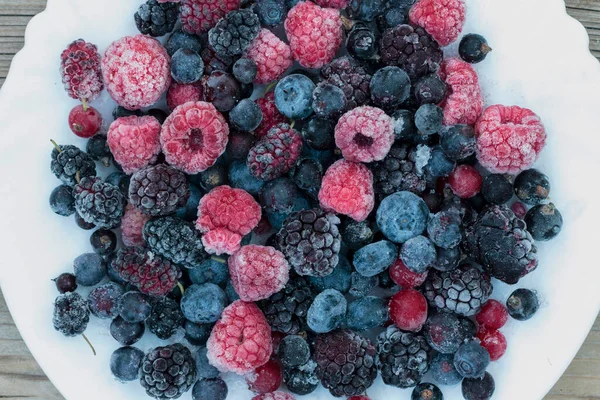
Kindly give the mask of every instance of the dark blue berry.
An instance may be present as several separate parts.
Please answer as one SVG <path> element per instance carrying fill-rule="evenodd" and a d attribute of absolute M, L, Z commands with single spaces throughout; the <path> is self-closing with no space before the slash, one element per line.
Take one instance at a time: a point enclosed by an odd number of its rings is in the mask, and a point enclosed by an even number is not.
<path fill-rule="evenodd" d="M 200 199 L 203 195 L 202 191 L 196 184 L 190 183 L 189 186 L 190 191 L 190 195 L 187 200 L 185 206 L 184 206 L 177 210 L 176 215 L 177 217 L 190 222 L 195 222 L 197 218 L 197 212 Z"/>
<path fill-rule="evenodd" d="M 255 10 L 260 20 L 261 24 L 268 26 L 274 26 L 278 25 L 283 21 L 286 16 L 287 12 L 287 8 L 284 0 L 256 0 Z"/>
<path fill-rule="evenodd" d="M 389 28 L 404 24 L 408 21 L 408 8 L 398 7 L 394 7 L 386 11 L 376 19 L 379 30 L 382 32 Z"/>
<path fill-rule="evenodd" d="M 471 339 L 475 337 L 477 335 L 478 331 L 478 327 L 476 323 L 472 320 L 466 317 L 460 316 L 459 315 L 459 319 L 464 335 L 465 339 Z"/>
<path fill-rule="evenodd" d="M 396 140 L 411 140 L 417 135 L 417 131 L 414 122 L 414 116 L 412 112 L 408 110 L 397 110 L 392 114 L 392 118 L 394 123 L 394 133 Z"/>
<path fill-rule="evenodd" d="M 285 77 L 278 82 L 275 88 L 274 94 L 276 107 L 282 114 L 291 119 L 304 119 L 311 115 L 313 111 L 312 104 L 312 96 L 315 86 L 312 80 L 306 76 L 301 74 L 292 74 Z"/>
<path fill-rule="evenodd" d="M 370 82 L 370 87 L 371 99 L 375 105 L 384 108 L 392 108 L 398 106 L 408 98 L 410 94 L 411 86 L 410 78 L 406 72 L 400 68 L 395 66 L 388 66 L 378 70 L 373 76 Z"/>
<path fill-rule="evenodd" d="M 107 135 L 98 134 L 91 137 L 88 141 L 86 145 L 86 151 L 94 160 L 102 163 L 105 167 L 109 167 L 113 161 L 113 157 L 109 147 L 107 143 Z"/>
<path fill-rule="evenodd" d="M 55 283 L 58 291 L 62 294 L 69 292 L 74 292 L 77 288 L 76 278 L 75 275 L 68 273 L 63 273 L 53 280 Z"/>
<path fill-rule="evenodd" d="M 351 283 L 351 277 L 352 269 L 350 263 L 346 257 L 340 256 L 338 264 L 330 275 L 322 277 L 307 276 L 309 282 L 319 293 L 327 289 L 334 289 L 342 293 L 346 293 L 349 291 Z"/>
<path fill-rule="evenodd" d="M 288 213 L 292 211 L 298 191 L 297 186 L 289 178 L 281 177 L 265 183 L 259 193 L 259 201 L 262 207 L 267 211 L 271 212 Z"/>
<path fill-rule="evenodd" d="M 190 176 L 190 180 L 197 184 L 201 186 L 202 189 L 209 191 L 218 186 L 224 185 L 228 183 L 228 179 L 227 166 L 223 163 L 218 162 L 213 165 L 207 169 L 195 175 Z"/>
<path fill-rule="evenodd" d="M 77 211 L 74 215 L 75 222 L 78 227 L 84 230 L 89 230 L 93 229 L 97 226 L 96 225 L 90 222 L 85 221 L 80 215 Z"/>
<path fill-rule="evenodd" d="M 247 99 L 243 99 L 230 111 L 229 116 L 232 126 L 240 130 L 249 132 L 255 130 L 260 124 L 262 122 L 263 116 L 261 109 L 253 100 Z"/>
<path fill-rule="evenodd" d="M 402 243 L 413 237 L 417 236 L 424 232 L 427 225 L 427 221 L 429 216 L 429 210 L 425 202 L 419 196 L 407 191 L 402 191 L 390 195 L 383 199 L 378 208 L 376 214 L 376 222 L 382 233 L 390 240 L 397 243 Z"/>
<path fill-rule="evenodd" d="M 456 352 L 465 339 L 464 332 L 458 317 L 453 313 L 440 312 L 432 315 L 428 318 L 424 328 L 424 334 L 427 341 L 432 348 L 437 351 L 444 354 L 452 354 Z"/>
<path fill-rule="evenodd" d="M 361 297 L 365 296 L 371 292 L 377 286 L 379 282 L 379 278 L 377 275 L 370 277 L 366 277 L 355 271 L 351 273 L 351 285 L 349 290 L 349 294 L 355 297 Z"/>
<path fill-rule="evenodd" d="M 206 347 L 202 347 L 195 353 L 196 369 L 197 375 L 199 379 L 208 379 L 217 378 L 219 375 L 219 370 L 210 364 L 208 360 Z"/>
<path fill-rule="evenodd" d="M 74 261 L 73 267 L 77 282 L 78 285 L 85 286 L 92 286 L 98 284 L 106 275 L 106 263 L 100 255 L 93 253 L 86 253 L 77 257 Z"/>
<path fill-rule="evenodd" d="M 461 40 L 459 46 L 459 54 L 461 58 L 465 61 L 473 64 L 478 63 L 484 60 L 489 52 L 492 50 L 488 45 L 487 40 L 483 36 L 476 34 L 466 34 Z"/>
<path fill-rule="evenodd" d="M 278 352 L 279 359 L 285 368 L 296 367 L 306 364 L 310 358 L 310 347 L 306 340 L 302 337 L 297 335 L 288 335 L 279 343 Z"/>
<path fill-rule="evenodd" d="M 463 344 L 459 347 L 454 356 L 454 365 L 457 371 L 465 378 L 481 378 L 484 374 L 490 362 L 490 356 L 487 350 L 475 341 L 471 341 Z"/>
<path fill-rule="evenodd" d="M 127 322 L 119 316 L 111 322 L 110 329 L 110 333 L 113 338 L 118 341 L 121 345 L 128 346 L 133 344 L 137 342 L 143 335 L 145 331 L 145 324 L 141 322 L 137 323 L 133 323 Z"/>
<path fill-rule="evenodd" d="M 154 108 L 147 111 L 146 114 L 153 117 L 158 120 L 161 125 L 162 125 L 168 116 L 168 115 L 164 110 L 156 108 Z"/>
<path fill-rule="evenodd" d="M 456 163 L 448 158 L 439 146 L 435 146 L 431 151 L 429 160 L 424 168 L 426 173 L 431 177 L 435 178 L 440 177 L 445 177 L 449 176 L 454 169 L 456 165 Z"/>
<path fill-rule="evenodd" d="M 356 250 L 372 242 L 374 234 L 372 229 L 367 221 L 357 222 L 351 219 L 347 219 L 342 223 L 340 231 L 343 243 L 349 248 L 353 250 Z"/>
<path fill-rule="evenodd" d="M 294 182 L 300 189 L 305 191 L 312 197 L 316 199 L 320 188 L 323 174 L 323 168 L 319 162 L 311 158 L 302 158 L 297 163 L 292 172 L 292 178 Z"/>
<path fill-rule="evenodd" d="M 334 133 L 334 124 L 329 120 L 317 117 L 313 117 L 302 127 L 302 135 L 306 144 L 312 148 L 318 150 L 327 150 L 335 148 Z"/>
<path fill-rule="evenodd" d="M 446 98 L 447 87 L 445 82 L 440 78 L 438 74 L 430 74 L 421 78 L 415 83 L 413 92 L 416 100 L 419 104 L 425 104 L 429 103 L 436 104 L 440 103 Z"/>
<path fill-rule="evenodd" d="M 413 390 L 411 396 L 411 400 L 443 400 L 444 398 L 442 391 L 435 385 L 431 383 L 419 383 Z"/>
<path fill-rule="evenodd" d="M 222 379 L 218 378 L 211 379 L 201 379 L 197 381 L 192 390 L 192 399 L 195 400 L 226 400 L 228 391 L 227 385 Z"/>
<path fill-rule="evenodd" d="M 476 149 L 476 138 L 474 129 L 468 125 L 455 125 L 444 127 L 440 132 L 440 146 L 449 159 L 455 161 L 462 160 L 474 154 Z"/>
<path fill-rule="evenodd" d="M 117 283 L 124 285 L 128 284 L 119 274 L 115 269 L 113 264 L 112 261 L 117 258 L 116 257 L 116 253 L 114 253 L 109 255 L 105 258 L 107 269 L 107 274 L 110 280 Z"/>
<path fill-rule="evenodd" d="M 170 56 L 173 56 L 177 50 L 182 49 L 186 49 L 194 51 L 198 53 L 202 50 L 202 43 L 200 37 L 196 35 L 187 33 L 181 30 L 177 30 L 170 36 L 165 45 L 165 48 Z"/>
<path fill-rule="evenodd" d="M 116 283 L 111 281 L 103 284 L 97 287 L 90 292 L 87 299 L 88 301 L 88 307 L 91 313 L 98 318 L 107 319 L 116 317 L 118 314 L 118 306 L 120 297 L 124 294 L 125 291 L 122 285 Z"/>
<path fill-rule="evenodd" d="M 366 22 L 372 22 L 376 17 L 382 13 L 384 9 L 383 4 L 383 0 L 351 0 L 346 10 L 351 18 L 354 20 L 358 20 Z"/>
<path fill-rule="evenodd" d="M 387 299 L 376 296 L 367 296 L 353 300 L 349 303 L 346 318 L 346 327 L 353 330 L 366 330 L 383 326 L 389 319 L 389 308 Z"/>
<path fill-rule="evenodd" d="M 59 185 L 52 191 L 49 200 L 50 207 L 52 211 L 59 215 L 64 216 L 69 216 L 75 213 L 75 201 L 73 195 L 73 190 L 71 186 L 65 185 Z"/>
<path fill-rule="evenodd" d="M 307 363 L 296 368 L 284 368 L 283 379 L 288 390 L 292 393 L 303 396 L 312 393 L 318 386 L 320 382 L 316 374 L 317 364 L 314 360 L 309 360 Z"/>
<path fill-rule="evenodd" d="M 144 356 L 144 352 L 137 348 L 128 346 L 119 348 L 112 353 L 110 360 L 110 369 L 114 377 L 118 379 L 119 381 L 124 382 L 137 380 L 139 376 L 139 372 Z"/>
<path fill-rule="evenodd" d="M 212 324 L 197 324 L 190 321 L 186 320 L 184 325 L 185 333 L 185 337 L 192 345 L 201 346 L 205 345 L 209 337 L 212 330 Z"/>
<path fill-rule="evenodd" d="M 377 52 L 377 41 L 374 33 L 366 24 L 356 23 L 348 35 L 346 46 L 348 52 L 352 55 L 365 60 L 373 58 Z"/>
<path fill-rule="evenodd" d="M 232 74 L 219 70 L 215 70 L 210 73 L 210 75 L 202 80 L 205 99 L 208 102 L 212 103 L 218 111 L 227 112 L 233 108 L 242 97 L 241 84 L 236 80 Z"/>
<path fill-rule="evenodd" d="M 277 212 L 269 211 L 268 210 L 266 214 L 269 222 L 273 229 L 279 230 L 282 226 L 285 220 L 291 213 L 302 210 L 306 210 L 311 208 L 309 201 L 303 196 L 299 194 L 295 199 L 291 210 L 282 212 Z"/>
<path fill-rule="evenodd" d="M 118 106 L 113 110 L 112 115 L 114 120 L 115 119 L 122 117 L 126 117 L 134 115 L 137 116 L 142 116 L 142 111 L 138 110 L 129 110 L 121 106 Z"/>
<path fill-rule="evenodd" d="M 460 244 L 462 237 L 461 219 L 457 212 L 450 210 L 448 211 L 442 211 L 430 217 L 427 227 L 428 236 L 435 245 L 446 249 L 450 248 L 454 248 Z"/>
<path fill-rule="evenodd" d="M 207 283 L 212 283 L 221 286 L 225 285 L 229 278 L 228 265 L 224 263 L 211 258 L 207 258 L 197 267 L 187 271 L 190 279 L 193 284 L 200 285 Z"/>
<path fill-rule="evenodd" d="M 326 82 L 321 82 L 316 87 L 312 95 L 312 108 L 316 116 L 324 118 L 335 118 L 342 114 L 342 113 L 346 107 L 346 97 L 343 91 L 339 87 Z"/>
<path fill-rule="evenodd" d="M 562 215 L 552 202 L 547 204 L 540 204 L 533 207 L 527 212 L 524 219 L 527 225 L 527 229 L 535 240 L 542 241 L 550 240 L 560 233 L 563 223 Z"/>
<path fill-rule="evenodd" d="M 443 197 L 439 194 L 433 191 L 429 191 L 422 194 L 421 196 L 427 205 L 430 211 L 433 213 L 440 211 L 443 203 Z M 432 157 L 435 150 L 435 148 L 432 152 Z M 431 163 L 431 158 L 430 161 Z"/>
<path fill-rule="evenodd" d="M 246 160 L 248 153 L 250 149 L 256 142 L 256 138 L 253 134 L 246 132 L 240 132 L 235 130 L 230 132 L 226 150 L 228 156 L 235 160 Z"/>
<path fill-rule="evenodd" d="M 433 265 L 433 268 L 440 271 L 449 271 L 453 270 L 458 266 L 461 256 L 461 252 L 459 247 L 446 249 L 442 248 L 436 248 L 437 253 L 436 260 Z"/>
<path fill-rule="evenodd" d="M 117 235 L 111 230 L 102 228 L 95 231 L 90 237 L 90 243 L 95 252 L 101 256 L 105 256 L 111 254 L 116 250 L 117 244 Z"/>
<path fill-rule="evenodd" d="M 440 353 L 433 359 L 430 365 L 430 369 L 434 381 L 442 385 L 453 386 L 459 384 L 463 379 L 454 366 L 454 354 L 442 354 Z"/>
<path fill-rule="evenodd" d="M 443 114 L 443 110 L 438 106 L 434 104 L 422 104 L 417 110 L 415 114 L 415 125 L 421 134 L 426 135 L 431 135 L 440 132 L 442 128 Z"/>
<path fill-rule="evenodd" d="M 398 257 L 398 248 L 391 242 L 386 240 L 382 240 L 367 245 L 358 250 L 354 253 L 353 264 L 357 272 L 366 277 L 371 277 L 379 274 L 391 266 Z"/>
<path fill-rule="evenodd" d="M 504 204 L 512 198 L 513 194 L 513 186 L 506 176 L 501 174 L 491 174 L 484 177 L 481 189 L 481 193 L 484 199 L 489 203 L 499 205 Z"/>
<path fill-rule="evenodd" d="M 245 84 L 251 84 L 254 80 L 257 74 L 257 66 L 255 62 L 250 58 L 242 57 L 235 62 L 233 66 L 232 72 L 234 76 L 240 83 Z"/>
<path fill-rule="evenodd" d="M 212 283 L 206 283 L 202 285 L 194 284 L 187 288 L 181 300 L 181 309 L 186 319 L 198 323 L 210 323 L 215 322 L 219 319 L 221 314 L 227 303 L 227 299 L 223 290 L 218 286 Z"/>
<path fill-rule="evenodd" d="M 227 296 L 229 303 L 233 303 L 234 301 L 239 300 L 239 296 L 235 290 L 231 282 L 232 281 L 228 281 L 226 286 L 225 288 L 225 292 Z"/>
<path fill-rule="evenodd" d="M 462 394 L 465 400 L 490 400 L 495 392 L 495 382 L 491 374 L 490 375 L 487 371 L 482 378 L 466 379 L 462 380 Z"/>
<path fill-rule="evenodd" d="M 401 259 L 408 269 L 417 273 L 423 273 L 435 263 L 437 254 L 436 249 L 432 241 L 427 237 L 419 235 L 406 241 L 402 246 L 400 252 L 400 257 Z"/>
<path fill-rule="evenodd" d="M 344 296 L 339 291 L 332 289 L 327 289 L 315 297 L 315 298 L 307 313 L 307 323 L 310 329 L 317 333 L 327 333 L 339 327 L 344 319 L 347 311 L 347 302 Z"/>
<path fill-rule="evenodd" d="M 506 305 L 510 316 L 516 320 L 523 321 L 530 319 L 535 314 L 539 308 L 539 301 L 536 293 L 528 289 L 522 288 L 514 291 L 507 300 Z"/>
<path fill-rule="evenodd" d="M 129 191 L 130 177 L 122 172 L 113 172 L 105 178 L 105 182 L 111 184 L 119 189 L 120 192 L 126 196 L 128 196 Z"/>
<path fill-rule="evenodd" d="M 288 10 L 292 8 L 301 1 L 299 0 L 285 0 L 285 3 Z"/>
<path fill-rule="evenodd" d="M 253 195 L 257 195 L 265 183 L 266 182 L 255 177 L 249 170 L 245 161 L 233 161 L 229 166 L 229 180 L 232 187 L 239 188 L 244 190 Z"/>
<path fill-rule="evenodd" d="M 202 59 L 198 53 L 192 50 L 186 49 L 178 49 L 173 55 L 171 59 L 171 75 L 176 82 L 184 84 L 190 84 L 199 81 L 204 71 L 204 64 Z"/>
<path fill-rule="evenodd" d="M 530 169 L 522 172 L 515 178 L 514 185 L 515 193 L 520 200 L 529 205 L 535 205 L 539 204 L 548 198 L 551 188 L 549 180 L 547 176 L 538 170 L 534 169 Z"/>
<path fill-rule="evenodd" d="M 131 323 L 143 322 L 148 318 L 151 312 L 151 307 L 148 296 L 136 291 L 130 291 L 121 296 L 118 303 L 118 308 L 119 316 L 125 321 Z"/>

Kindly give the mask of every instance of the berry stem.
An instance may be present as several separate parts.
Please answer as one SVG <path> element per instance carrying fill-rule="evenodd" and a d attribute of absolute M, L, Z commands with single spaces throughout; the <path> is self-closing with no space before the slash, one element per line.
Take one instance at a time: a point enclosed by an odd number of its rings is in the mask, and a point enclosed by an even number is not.
<path fill-rule="evenodd" d="M 179 289 L 180 290 L 182 295 L 184 295 L 185 291 L 185 289 L 181 283 L 182 282 L 177 281 L 177 285 Z"/>
<path fill-rule="evenodd" d="M 94 356 L 96 356 L 96 351 L 95 349 L 89 340 L 86 336 L 86 335 L 82 333 L 82 336 L 87 343 L 91 349 L 93 353 Z"/>
<path fill-rule="evenodd" d="M 354 21 L 353 21 L 346 17 L 342 15 L 340 17 L 342 24 L 343 28 L 348 31 L 352 29 L 354 25 Z"/>
<path fill-rule="evenodd" d="M 211 259 L 217 262 L 224 264 L 226 264 L 226 260 L 224 258 L 215 256 L 211 256 Z"/>
<path fill-rule="evenodd" d="M 265 94 L 269 93 L 275 86 L 278 82 L 277 80 L 268 84 L 266 88 L 265 89 Z"/>
<path fill-rule="evenodd" d="M 50 139 L 51 143 L 52 143 L 59 153 L 63 151 L 62 150 L 60 146 L 52 139 Z"/>
<path fill-rule="evenodd" d="M 81 175 L 79 170 L 77 170 L 75 175 L 75 179 L 77 183 L 78 184 L 79 184 L 81 179 Z"/>
<path fill-rule="evenodd" d="M 482 50 L 483 54 L 487 54 L 491 52 L 492 50 L 492 49 L 488 44 L 484 43 L 481 47 L 481 52 Z"/>
<path fill-rule="evenodd" d="M 88 110 L 88 106 L 87 101 L 84 97 L 84 99 L 82 99 L 82 102 L 83 110 L 86 111 Z"/>
<path fill-rule="evenodd" d="M 291 120 L 290 127 L 292 129 L 293 129 L 296 121 L 295 120 Z"/>

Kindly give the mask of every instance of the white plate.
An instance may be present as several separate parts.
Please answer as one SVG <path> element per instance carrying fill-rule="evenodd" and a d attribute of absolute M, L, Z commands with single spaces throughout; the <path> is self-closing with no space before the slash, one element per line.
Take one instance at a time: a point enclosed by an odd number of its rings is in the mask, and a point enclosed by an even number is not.
<path fill-rule="evenodd" d="M 537 165 L 550 176 L 553 187 L 552 198 L 563 214 L 565 221 L 563 232 L 552 242 L 540 244 L 540 267 L 517 285 L 537 289 L 543 300 L 543 306 L 532 321 L 521 323 L 511 320 L 503 330 L 509 340 L 506 356 L 489 367 L 497 385 L 496 400 L 540 400 L 559 378 L 583 341 L 600 308 L 600 270 L 596 248 L 600 223 L 598 179 L 600 139 L 600 65 L 588 52 L 588 38 L 583 27 L 567 15 L 562 0 L 467 0 L 468 12 L 465 32 L 483 33 L 494 50 L 484 63 L 477 66 L 487 103 L 515 104 L 531 108 L 540 115 L 548 130 L 548 145 Z M 60 52 L 73 40 L 80 37 L 97 44 L 102 52 L 112 40 L 136 32 L 132 15 L 142 0 L 49 0 L 47 10 L 34 18 L 26 30 L 26 46 L 15 58 L 0 97 L 2 179 L 0 183 L 2 290 L 20 332 L 42 368 L 68 400 L 145 399 L 139 383 L 119 384 L 110 375 L 108 363 L 111 352 L 118 347 L 107 331 L 108 323 L 92 318 L 87 333 L 98 351 L 96 358 L 81 338 L 65 338 L 51 328 L 52 302 L 57 293 L 50 279 L 71 268 L 72 260 L 82 252 L 90 251 L 89 233 L 78 229 L 71 218 L 64 218 L 51 213 L 47 203 L 49 193 L 59 183 L 49 172 L 51 146 L 49 139 L 84 146 L 84 141 L 75 137 L 66 125 L 67 113 L 77 103 L 64 93 L 58 70 Z M 373 400 L 408 400 L 411 391 L 384 386 L 379 379 L 367 392 Z M 230 399 L 243 400 L 252 398 L 241 379 L 229 376 Z M 494 297 L 503 301 L 514 288 L 495 282 Z M 106 95 L 93 104 L 107 115 L 114 105 Z M 444 388 L 445 399 L 461 399 L 460 388 Z M 146 351 L 158 342 L 147 335 L 137 346 Z M 323 388 L 305 398 L 316 399 L 331 398 Z M 189 392 L 182 399 L 191 399 Z"/>

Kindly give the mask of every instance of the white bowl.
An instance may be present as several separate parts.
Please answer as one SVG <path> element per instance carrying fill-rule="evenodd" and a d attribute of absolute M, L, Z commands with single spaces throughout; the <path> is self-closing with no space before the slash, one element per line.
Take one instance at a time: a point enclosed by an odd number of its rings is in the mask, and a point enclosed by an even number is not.
<path fill-rule="evenodd" d="M 553 186 L 552 197 L 566 219 L 563 231 L 554 241 L 539 244 L 540 267 L 513 288 L 495 281 L 494 298 L 503 301 L 516 286 L 534 288 L 541 294 L 543 306 L 533 319 L 523 323 L 512 320 L 502 329 L 509 341 L 506 356 L 489 367 L 498 387 L 494 399 L 527 400 L 541 399 L 559 378 L 583 341 L 600 308 L 600 271 L 596 249 L 600 224 L 598 179 L 600 140 L 600 65 L 588 52 L 588 38 L 583 27 L 566 15 L 563 0 L 467 0 L 468 14 L 464 33 L 476 32 L 484 35 L 494 49 L 485 62 L 477 66 L 487 103 L 515 104 L 533 109 L 544 120 L 548 133 L 548 145 L 537 164 L 550 178 Z M 15 57 L 7 80 L 0 94 L 2 141 L 0 197 L 2 259 L 1 282 L 4 295 L 21 334 L 42 368 L 66 398 L 72 400 L 93 400 L 146 398 L 139 383 L 120 384 L 112 378 L 108 366 L 110 353 L 119 346 L 109 335 L 107 322 L 92 318 L 87 333 L 99 354 L 94 357 L 82 338 L 65 338 L 51 327 L 52 303 L 57 293 L 50 279 L 71 268 L 72 261 L 77 255 L 90 250 L 88 233 L 77 228 L 72 219 L 53 215 L 48 206 L 48 195 L 58 182 L 49 171 L 51 139 L 84 147 L 84 140 L 76 138 L 69 130 L 66 123 L 68 112 L 77 103 L 65 94 L 58 71 L 59 55 L 68 43 L 80 37 L 97 44 L 102 52 L 112 40 L 136 32 L 132 15 L 142 0 L 49 0 L 47 9 L 32 20 L 26 32 L 26 47 Z M 379 380 L 367 392 L 373 400 L 408 399 L 411 391 L 388 387 Z M 228 376 L 230 399 L 243 400 L 252 398 L 240 377 Z M 107 117 L 115 104 L 105 95 L 94 103 Z M 460 388 L 443 388 L 446 399 L 461 399 Z M 159 342 L 147 335 L 137 346 L 145 351 Z M 328 392 L 321 388 L 305 398 L 330 399 Z M 182 399 L 192 399 L 189 392 Z"/>

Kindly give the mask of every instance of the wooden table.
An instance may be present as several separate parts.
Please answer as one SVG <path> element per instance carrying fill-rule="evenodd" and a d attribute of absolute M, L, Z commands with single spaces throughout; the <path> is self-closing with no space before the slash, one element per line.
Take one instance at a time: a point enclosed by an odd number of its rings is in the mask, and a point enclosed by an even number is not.
<path fill-rule="evenodd" d="M 63 398 L 45 376 L 21 339 L 0 293 L 0 399 L 17 400 L 29 399 L 50 400 L 59 400 Z M 581 348 L 576 358 L 545 400 L 583 400 L 600 399 L 600 317 L 596 322 L 586 341 Z M 0 86 L 4 81 L 13 56 L 23 45 L 25 26 L 31 17 L 44 9 L 46 0 L 0 0 Z M 568 12 L 584 24 L 590 35 L 590 49 L 595 56 L 600 57 L 600 0 L 566 0 Z"/>

